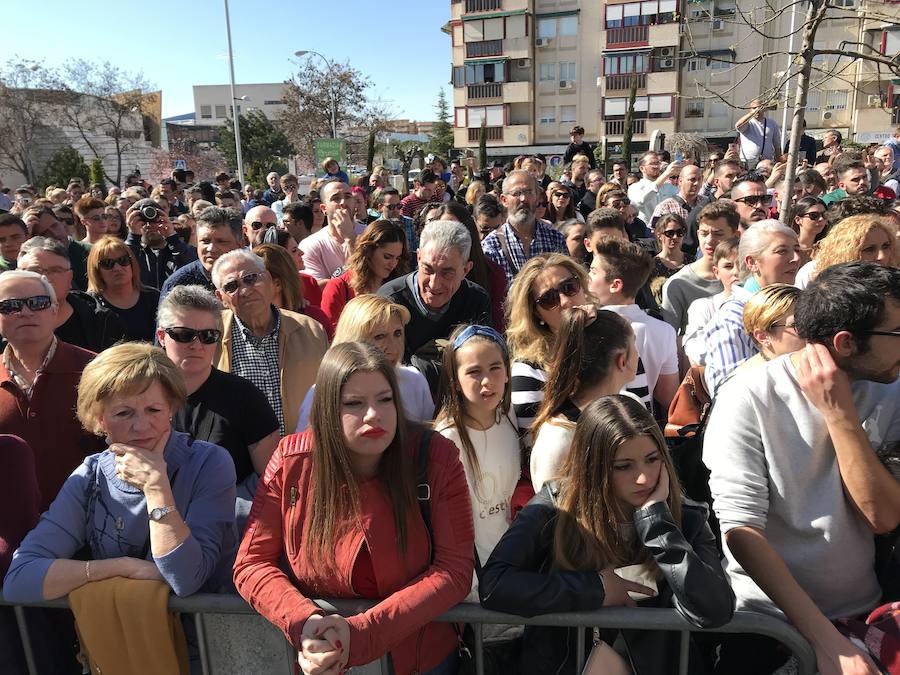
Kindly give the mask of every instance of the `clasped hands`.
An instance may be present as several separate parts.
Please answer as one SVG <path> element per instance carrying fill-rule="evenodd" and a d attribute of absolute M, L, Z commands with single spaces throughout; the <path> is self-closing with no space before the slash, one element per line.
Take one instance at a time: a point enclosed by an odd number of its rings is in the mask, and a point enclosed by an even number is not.
<path fill-rule="evenodd" d="M 301 636 L 301 647 L 298 658 L 299 665 L 304 675 L 339 675 L 346 670 L 350 654 L 350 626 L 345 618 L 336 614 L 329 615 L 313 615 L 304 624 Z"/>

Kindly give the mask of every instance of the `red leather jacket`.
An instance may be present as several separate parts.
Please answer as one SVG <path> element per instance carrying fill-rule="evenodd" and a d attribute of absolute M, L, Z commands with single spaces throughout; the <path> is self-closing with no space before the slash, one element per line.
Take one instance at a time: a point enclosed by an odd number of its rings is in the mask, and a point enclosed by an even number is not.
<path fill-rule="evenodd" d="M 334 542 L 336 574 L 311 563 L 305 554 L 304 535 L 315 500 L 312 490 L 312 435 L 309 431 L 284 437 L 278 446 L 257 489 L 247 527 L 233 570 L 236 588 L 252 607 L 283 631 L 289 641 L 299 649 L 303 625 L 311 615 L 324 613 L 310 597 L 359 598 L 350 583 L 354 564 L 364 542 L 369 550 L 381 602 L 363 613 L 350 617 L 350 666 L 366 664 L 391 651 L 397 675 L 428 671 L 444 660 L 456 645 L 456 636 L 450 624 L 428 622 L 465 598 L 470 589 L 473 570 L 474 532 L 467 484 L 456 445 L 434 433 L 429 448 L 429 482 L 431 490 L 431 519 L 434 541 L 434 558 L 432 563 L 428 533 L 418 508 L 409 511 L 407 551 L 399 552 L 391 502 L 379 478 L 364 481 L 359 485 L 361 512 Z M 416 467 L 417 436 L 409 439 L 410 467 Z M 290 566 L 291 578 L 279 569 L 278 562 L 284 554 Z"/>

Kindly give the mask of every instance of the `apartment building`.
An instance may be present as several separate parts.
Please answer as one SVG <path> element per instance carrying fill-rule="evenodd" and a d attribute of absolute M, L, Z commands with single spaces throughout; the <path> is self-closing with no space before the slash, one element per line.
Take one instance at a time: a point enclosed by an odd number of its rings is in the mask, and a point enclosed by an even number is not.
<path fill-rule="evenodd" d="M 270 83 L 235 84 L 235 98 L 240 99 L 233 102 L 230 85 L 193 85 L 194 106 L 197 125 L 222 125 L 232 118 L 232 103 L 240 115 L 254 109 L 262 111 L 269 119 L 274 119 L 283 108 L 284 82 Z"/>
<path fill-rule="evenodd" d="M 585 127 L 587 140 L 605 144 L 611 157 L 620 151 L 631 84 L 637 84 L 632 132 L 632 152 L 636 155 L 649 146 L 653 133 L 694 132 L 721 144 L 734 139 L 734 124 L 748 102 L 774 84 L 790 66 L 786 55 L 789 39 L 769 39 L 753 31 L 738 15 L 736 0 L 609 0 L 605 3 L 582 0 L 450 0 L 451 19 L 444 29 L 452 37 L 452 72 L 455 145 L 459 148 L 477 148 L 483 122 L 486 127 L 488 156 L 509 157 L 525 153 L 561 154 L 568 142 L 568 131 L 575 122 Z M 850 139 L 872 140 L 900 121 L 900 86 L 894 95 L 890 78 L 866 63 L 820 57 L 816 61 L 817 69 L 807 111 L 808 127 L 813 136 L 835 127 Z M 842 0 L 847 18 L 822 24 L 815 46 L 838 45 L 842 41 L 869 43 L 885 54 L 896 54 L 900 45 L 900 32 L 888 22 L 865 18 L 867 3 L 900 16 L 900 5 L 884 0 Z M 796 16 L 786 11 L 763 30 L 773 36 L 785 36 L 803 23 L 802 5 Z M 785 107 L 782 97 L 772 116 L 781 123 Z M 840 77 L 827 77 L 826 72 L 840 70 Z M 799 49 L 801 35 L 796 34 L 794 48 Z M 793 108 L 793 80 L 788 106 Z"/>

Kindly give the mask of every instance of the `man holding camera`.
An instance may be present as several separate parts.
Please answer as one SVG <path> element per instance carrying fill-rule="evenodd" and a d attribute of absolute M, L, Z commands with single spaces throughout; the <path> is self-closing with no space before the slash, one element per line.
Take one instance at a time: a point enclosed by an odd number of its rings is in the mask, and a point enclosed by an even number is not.
<path fill-rule="evenodd" d="M 129 232 L 125 242 L 135 254 L 140 268 L 141 282 L 145 285 L 160 289 L 168 277 L 177 269 L 197 259 L 196 249 L 188 244 L 176 233 L 168 215 L 161 210 L 156 202 L 151 199 L 141 199 L 126 211 L 126 222 Z"/>
<path fill-rule="evenodd" d="M 761 99 L 754 99 L 751 103 L 751 110 L 739 119 L 735 125 L 738 135 L 740 150 L 740 159 L 747 163 L 748 168 L 753 169 L 760 160 L 767 159 L 774 161 L 780 154 L 778 147 L 781 133 L 780 128 L 776 121 L 766 117 L 767 106 Z"/>

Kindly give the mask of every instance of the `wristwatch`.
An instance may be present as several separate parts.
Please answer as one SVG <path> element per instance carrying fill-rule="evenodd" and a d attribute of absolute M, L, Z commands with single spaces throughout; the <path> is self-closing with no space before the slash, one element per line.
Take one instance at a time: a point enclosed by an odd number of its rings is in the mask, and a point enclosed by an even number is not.
<path fill-rule="evenodd" d="M 172 506 L 163 506 L 154 508 L 150 511 L 149 516 L 151 520 L 158 522 L 170 512 L 176 511 L 176 507 Z"/>

